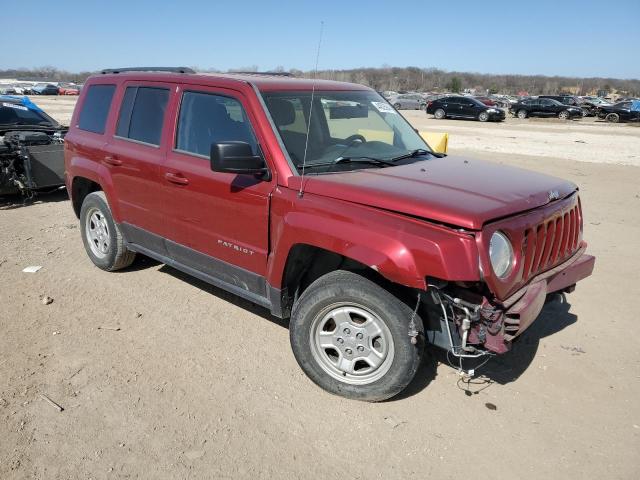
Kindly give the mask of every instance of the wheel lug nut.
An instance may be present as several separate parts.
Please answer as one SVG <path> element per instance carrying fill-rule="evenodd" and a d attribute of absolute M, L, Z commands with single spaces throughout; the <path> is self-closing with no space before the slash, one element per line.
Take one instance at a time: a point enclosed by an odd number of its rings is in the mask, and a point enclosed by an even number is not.
<path fill-rule="evenodd" d="M 344 341 L 343 339 L 339 337 L 338 339 L 337 337 L 337 342 L 341 344 L 345 342 Z"/>
<path fill-rule="evenodd" d="M 351 349 L 347 348 L 346 350 L 346 354 L 349 355 L 351 355 L 353 353 Z"/>
<path fill-rule="evenodd" d="M 356 338 L 361 339 L 363 338 L 363 334 L 361 333 L 357 333 L 356 336 Z"/>
<path fill-rule="evenodd" d="M 344 331 L 345 334 L 349 335 L 351 332 L 349 328 L 345 328 Z"/>
<path fill-rule="evenodd" d="M 361 345 L 360 344 L 357 348 L 358 351 L 360 352 L 364 351 L 364 347 Z"/>

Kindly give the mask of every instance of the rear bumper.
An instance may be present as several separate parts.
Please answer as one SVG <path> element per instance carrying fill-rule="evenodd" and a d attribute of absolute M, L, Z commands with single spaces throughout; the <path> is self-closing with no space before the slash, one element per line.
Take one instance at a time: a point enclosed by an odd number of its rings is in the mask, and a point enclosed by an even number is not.
<path fill-rule="evenodd" d="M 573 291 L 577 282 L 591 275 L 595 264 L 595 256 L 584 254 L 584 248 L 573 257 L 563 264 L 534 278 L 528 285 L 502 303 L 502 314 L 497 322 L 503 322 L 495 335 L 486 336 L 485 348 L 496 353 L 506 353 L 509 349 L 513 340 L 520 335 L 533 323 L 540 313 L 544 305 L 546 297 L 549 293 L 564 291 L 568 293 Z"/>

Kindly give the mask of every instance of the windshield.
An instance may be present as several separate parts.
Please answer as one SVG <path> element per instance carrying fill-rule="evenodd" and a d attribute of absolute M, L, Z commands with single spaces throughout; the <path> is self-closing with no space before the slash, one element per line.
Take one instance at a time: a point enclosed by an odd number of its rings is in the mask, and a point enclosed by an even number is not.
<path fill-rule="evenodd" d="M 299 92 L 278 92 L 264 94 L 265 101 L 291 159 L 299 174 L 302 170 L 301 165 L 305 162 L 305 172 L 320 173 L 319 169 L 313 167 L 349 159 L 389 160 L 419 150 L 428 151 L 405 161 L 416 161 L 424 159 L 430 148 L 403 117 L 378 94 L 371 91 L 315 91 L 314 103 L 311 109 L 311 91 Z M 368 163 L 345 162 L 334 170 L 339 171 L 378 167 L 385 164 L 372 162 Z M 307 144 L 306 138 L 309 114 L 312 118 Z"/>
<path fill-rule="evenodd" d="M 0 102 L 0 125 L 15 125 L 50 126 L 55 126 L 55 122 L 38 112 L 30 109 L 23 105 L 7 102 Z"/>

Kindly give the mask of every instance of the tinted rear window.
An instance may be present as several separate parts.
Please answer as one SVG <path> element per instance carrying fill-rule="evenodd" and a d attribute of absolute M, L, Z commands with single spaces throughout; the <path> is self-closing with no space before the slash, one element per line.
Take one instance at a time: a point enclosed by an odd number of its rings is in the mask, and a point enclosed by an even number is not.
<path fill-rule="evenodd" d="M 127 87 L 120 111 L 116 135 L 122 137 L 127 138 L 154 145 L 160 144 L 164 116 L 169 96 L 169 90 L 164 88 L 148 87 Z"/>
<path fill-rule="evenodd" d="M 115 89 L 115 85 L 91 85 L 88 89 L 79 117 L 78 127 L 83 130 L 101 134 L 104 133 L 106 121 Z"/>

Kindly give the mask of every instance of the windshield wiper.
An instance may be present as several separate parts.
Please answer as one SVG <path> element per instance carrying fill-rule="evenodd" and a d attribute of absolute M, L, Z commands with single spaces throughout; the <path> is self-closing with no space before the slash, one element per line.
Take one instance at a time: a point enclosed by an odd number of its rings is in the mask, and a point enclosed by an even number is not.
<path fill-rule="evenodd" d="M 390 161 L 393 162 L 409 158 L 413 158 L 424 155 L 431 155 L 437 158 L 442 158 L 446 156 L 446 154 L 430 151 L 423 149 L 416 149 L 403 155 L 402 155 L 391 158 Z"/>
<path fill-rule="evenodd" d="M 395 164 L 391 161 L 381 159 L 373 157 L 361 156 L 355 157 L 339 157 L 332 161 L 308 164 L 304 165 L 300 164 L 296 165 L 298 168 L 311 168 L 323 166 L 332 166 L 337 164 L 346 163 L 365 163 L 380 166 L 395 166 Z"/>

